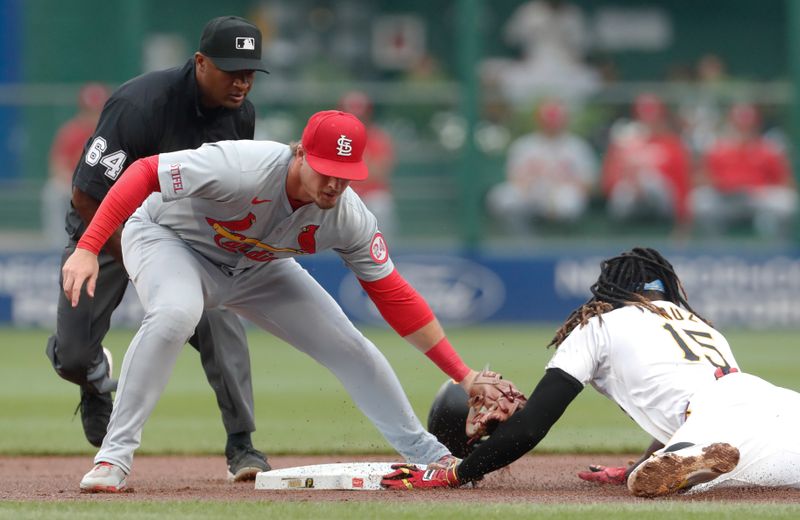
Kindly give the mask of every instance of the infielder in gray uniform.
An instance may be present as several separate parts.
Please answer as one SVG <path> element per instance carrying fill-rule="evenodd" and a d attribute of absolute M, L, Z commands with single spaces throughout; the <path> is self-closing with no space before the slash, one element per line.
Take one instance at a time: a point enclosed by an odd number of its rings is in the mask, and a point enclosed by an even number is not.
<path fill-rule="evenodd" d="M 254 138 L 255 108 L 247 97 L 253 85 L 256 70 L 267 72 L 262 57 L 262 34 L 255 25 L 240 17 L 222 16 L 210 20 L 203 30 L 197 52 L 180 67 L 147 73 L 128 81 L 114 92 L 102 110 L 96 129 L 86 145 L 73 177 L 72 206 L 65 219 L 69 240 L 61 259 L 62 265 L 74 251 L 84 231 L 112 186 L 127 173 L 127 168 L 138 159 L 161 153 L 193 148 L 215 141 Z M 112 394 L 118 382 L 111 379 L 111 357 L 102 344 L 111 324 L 112 314 L 120 303 L 129 284 L 129 277 L 123 265 L 120 232 L 116 232 L 108 241 L 98 257 L 100 267 L 94 298 L 75 306 L 61 294 L 58 303 L 56 330 L 47 343 L 46 353 L 59 376 L 80 386 L 80 404 L 81 420 L 87 440 L 96 447 L 101 447 L 112 412 Z M 246 332 L 238 317 L 226 309 L 208 309 L 201 318 L 189 343 L 199 351 L 203 368 L 216 396 L 227 438 L 225 450 L 229 476 L 233 481 L 252 480 L 257 472 L 269 469 L 265 455 L 253 447 L 250 433 L 256 430 Z"/>
<path fill-rule="evenodd" d="M 375 219 L 348 185 L 351 180 L 364 180 L 369 172 L 361 159 L 366 140 L 364 125 L 351 114 L 327 110 L 311 116 L 299 144 L 289 145 L 265 141 L 225 141 L 190 150 L 161 154 L 136 161 L 110 191 L 74 253 L 63 268 L 64 292 L 75 306 L 85 283 L 88 297 L 93 295 L 97 273 L 97 254 L 108 236 L 129 216 L 122 238 L 125 264 L 145 309 L 144 321 L 125 355 L 109 430 L 95 460 L 95 466 L 81 481 L 81 490 L 93 492 L 124 491 L 142 429 L 166 384 L 182 346 L 194 329 L 204 308 L 226 307 L 316 359 L 335 374 L 357 405 L 405 459 L 428 464 L 450 456 L 449 451 L 421 426 L 387 360 L 375 346 L 356 329 L 333 299 L 293 258 L 332 248 L 343 258 L 389 324 L 471 394 L 488 394 L 475 379 L 478 373 L 463 364 L 428 305 L 395 269 Z"/>

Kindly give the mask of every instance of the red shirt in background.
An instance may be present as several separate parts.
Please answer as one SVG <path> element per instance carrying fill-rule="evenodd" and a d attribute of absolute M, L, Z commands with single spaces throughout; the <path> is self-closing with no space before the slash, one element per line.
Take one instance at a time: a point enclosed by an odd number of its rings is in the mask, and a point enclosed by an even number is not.
<path fill-rule="evenodd" d="M 87 141 L 93 134 L 96 124 L 96 120 L 92 120 L 88 118 L 79 116 L 72 119 L 65 123 L 58 131 L 54 139 L 50 152 L 50 158 L 52 163 L 63 165 L 68 168 L 69 177 L 61 180 L 66 184 L 71 184 L 72 180 L 72 173 L 82 156 L 84 147 Z"/>
<path fill-rule="evenodd" d="M 766 186 L 787 186 L 792 176 L 787 158 L 777 146 L 762 138 L 754 140 L 748 141 L 721 139 L 714 144 L 707 153 L 705 159 L 706 169 L 712 184 L 719 192 L 728 193 Z"/>
<path fill-rule="evenodd" d="M 660 173 L 673 187 L 675 197 L 674 202 L 676 219 L 681 222 L 689 218 L 688 195 L 691 186 L 689 154 L 678 136 L 671 134 L 659 134 L 646 137 L 630 137 L 612 145 L 607 155 L 603 169 L 602 188 L 607 196 L 618 182 L 635 175 L 637 171 L 648 171 Z"/>
<path fill-rule="evenodd" d="M 369 177 L 363 181 L 353 182 L 349 185 L 359 196 L 363 196 L 372 191 L 389 191 L 389 181 L 388 176 L 394 164 L 394 147 L 390 135 L 376 126 L 368 126 L 367 131 L 367 142 L 363 154 L 363 158 L 369 169 Z"/>

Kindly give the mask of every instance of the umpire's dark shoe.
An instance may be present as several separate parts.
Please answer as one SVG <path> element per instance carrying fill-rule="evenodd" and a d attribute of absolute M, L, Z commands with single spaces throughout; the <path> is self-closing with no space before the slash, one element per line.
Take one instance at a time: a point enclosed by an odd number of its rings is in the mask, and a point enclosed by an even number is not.
<path fill-rule="evenodd" d="M 228 481 L 235 482 L 248 481 L 255 480 L 257 473 L 272 470 L 265 455 L 261 452 L 249 446 L 238 446 L 231 449 L 226 449 L 227 462 L 228 466 Z"/>
<path fill-rule="evenodd" d="M 86 438 L 94 447 L 100 447 L 106 434 L 113 406 L 113 401 L 110 392 L 106 393 L 96 393 L 81 386 L 81 400 L 78 407 L 80 411 L 81 415 L 82 424 Z"/>

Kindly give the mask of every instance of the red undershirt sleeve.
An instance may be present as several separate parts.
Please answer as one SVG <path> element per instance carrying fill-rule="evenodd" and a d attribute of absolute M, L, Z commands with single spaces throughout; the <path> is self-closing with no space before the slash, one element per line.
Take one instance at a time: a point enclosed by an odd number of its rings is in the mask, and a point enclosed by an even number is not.
<path fill-rule="evenodd" d="M 126 169 L 124 175 L 115 183 L 102 202 L 92 220 L 78 243 L 77 247 L 97 254 L 109 238 L 145 200 L 152 193 L 160 190 L 158 179 L 158 155 L 137 160 Z"/>
<path fill-rule="evenodd" d="M 370 282 L 359 280 L 362 286 L 385 320 L 400 336 L 404 337 L 415 332 L 432 321 L 435 317 L 427 302 L 421 296 L 395 269 L 387 277 Z M 470 371 L 445 336 L 437 343 L 429 348 L 425 353 L 441 370 L 457 382 L 461 381 Z"/>
<path fill-rule="evenodd" d="M 387 276 L 378 280 L 369 282 L 361 280 L 359 282 L 375 305 L 382 316 L 386 321 L 400 336 L 404 337 L 416 331 L 433 320 L 434 315 L 428 304 L 410 284 L 395 269 Z"/>

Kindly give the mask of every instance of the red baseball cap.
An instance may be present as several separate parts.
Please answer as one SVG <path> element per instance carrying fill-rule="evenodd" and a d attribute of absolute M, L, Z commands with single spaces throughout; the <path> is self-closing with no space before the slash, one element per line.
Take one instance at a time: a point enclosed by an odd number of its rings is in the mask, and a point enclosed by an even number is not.
<path fill-rule="evenodd" d="M 361 121 L 353 115 L 342 111 L 329 110 L 318 112 L 311 116 L 302 134 L 302 145 L 306 155 L 306 159 L 311 167 L 319 173 L 333 177 L 357 181 L 366 179 L 368 175 L 368 169 L 362 158 L 367 139 L 365 127 Z"/>

